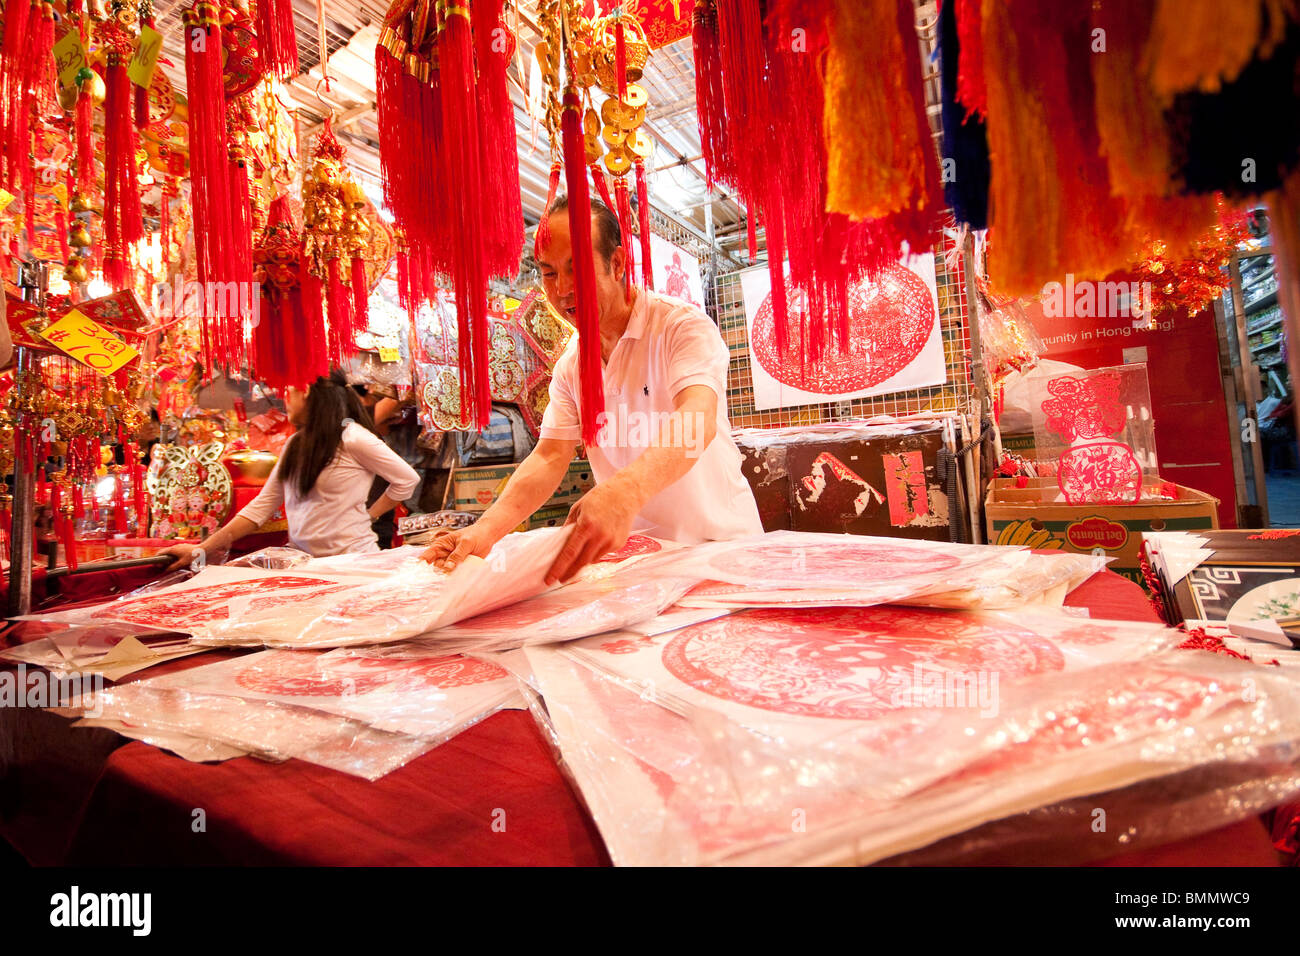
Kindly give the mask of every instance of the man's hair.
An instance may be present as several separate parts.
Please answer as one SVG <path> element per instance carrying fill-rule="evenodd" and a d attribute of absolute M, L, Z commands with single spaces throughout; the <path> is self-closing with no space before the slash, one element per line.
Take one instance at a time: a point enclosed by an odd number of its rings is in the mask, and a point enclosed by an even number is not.
<path fill-rule="evenodd" d="M 621 230 L 617 216 L 601 199 L 592 196 L 590 203 L 594 221 L 593 246 L 604 262 L 608 266 L 616 248 L 622 246 Z M 547 211 L 548 216 L 568 210 L 569 202 L 567 194 L 560 194 L 550 205 Z"/>

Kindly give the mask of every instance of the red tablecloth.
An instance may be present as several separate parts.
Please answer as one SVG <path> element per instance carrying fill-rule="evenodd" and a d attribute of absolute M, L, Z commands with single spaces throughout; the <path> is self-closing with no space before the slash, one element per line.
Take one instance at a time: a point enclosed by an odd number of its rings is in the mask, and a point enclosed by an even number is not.
<path fill-rule="evenodd" d="M 74 832 L 66 860 L 84 864 L 174 864 L 178 863 L 339 864 L 601 865 L 610 862 L 597 830 L 565 780 L 530 714 L 509 710 L 498 714 L 378 781 L 369 782 L 295 760 L 277 766 L 246 757 L 212 765 L 194 764 L 134 741 L 109 755 Z M 1115 858 L 1109 863 L 1135 865 L 1277 865 L 1278 858 L 1259 819 L 1252 818 L 1200 837 Z M 1157 620 L 1140 588 L 1110 572 L 1097 575 L 1072 594 L 1069 604 L 1088 607 L 1094 617 Z M 205 829 L 195 832 L 196 810 L 203 810 Z"/>

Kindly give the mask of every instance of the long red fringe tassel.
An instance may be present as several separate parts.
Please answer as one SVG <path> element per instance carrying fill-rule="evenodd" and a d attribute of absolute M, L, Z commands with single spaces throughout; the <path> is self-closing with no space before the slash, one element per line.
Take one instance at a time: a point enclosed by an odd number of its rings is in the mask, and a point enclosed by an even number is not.
<path fill-rule="evenodd" d="M 591 232 L 591 208 L 586 176 L 585 147 L 581 123 L 581 104 L 577 93 L 571 90 L 564 94 L 562 128 L 569 221 L 575 279 L 576 323 L 579 339 L 580 400 L 583 444 L 595 443 L 599 430 L 598 418 L 604 411 L 603 375 L 594 260 Z"/>
<path fill-rule="evenodd" d="M 25 46 L 29 33 L 29 18 L 35 7 L 39 17 L 39 0 L 9 0 L 4 9 L 4 34 L 3 45 L 0 49 L 0 146 L 2 150 L 3 174 L 2 181 L 5 188 L 14 193 L 20 167 L 26 163 L 26 140 L 24 135 L 27 125 L 24 108 L 27 104 L 23 81 L 25 70 Z"/>
<path fill-rule="evenodd" d="M 369 286 L 366 273 L 365 262 L 362 258 L 354 256 L 351 260 L 350 267 L 350 279 L 353 298 L 353 307 L 352 311 L 354 338 L 356 332 L 364 331 L 369 326 L 369 312 L 368 308 L 369 292 Z"/>
<path fill-rule="evenodd" d="M 256 5 L 258 46 L 264 64 L 274 76 L 287 81 L 296 75 L 300 69 L 293 14 L 292 0 L 258 0 Z"/>
<path fill-rule="evenodd" d="M 519 188 L 518 143 L 513 104 L 509 95 L 508 76 L 511 49 L 501 39 L 509 34 L 503 23 L 504 0 L 476 0 L 471 6 L 477 71 L 476 88 L 479 115 L 488 120 L 482 123 L 482 162 L 481 171 L 483 196 L 492 197 L 486 208 L 489 214 L 484 224 L 489 227 L 484 240 L 486 267 L 490 274 L 514 275 L 518 269 L 523 240 L 523 212 Z"/>
<path fill-rule="evenodd" d="M 716 181 L 732 182 L 734 173 L 731 154 L 727 144 L 726 121 L 717 16 L 714 0 L 696 0 L 693 12 L 693 48 L 696 77 L 697 113 L 701 146 L 705 164 L 708 188 L 712 189 Z"/>
<path fill-rule="evenodd" d="M 214 6 L 200 1 L 185 12 L 187 94 L 190 106 L 190 163 L 197 275 L 206 290 L 208 283 L 237 281 L 236 263 L 239 257 L 234 247 L 236 223 L 234 216 L 226 138 L 226 114 L 220 29 Z M 204 364 L 207 369 L 234 367 L 226 323 L 206 315 L 203 325 Z"/>
<path fill-rule="evenodd" d="M 457 144 L 457 161 L 444 163 L 452 222 L 462 238 L 450 265 L 458 315 L 458 350 L 461 397 L 461 424 L 486 428 L 490 417 L 489 330 L 486 303 L 486 235 L 481 223 L 490 203 L 483 195 L 483 159 L 474 82 L 473 39 L 469 18 L 451 8 L 439 34 L 438 58 L 442 97 L 442 143 Z"/>
<path fill-rule="evenodd" d="M 105 44 L 107 51 L 105 78 L 106 155 L 105 164 L 105 253 L 103 265 L 104 280 L 117 291 L 133 285 L 132 270 L 129 259 L 129 249 L 145 236 L 136 166 L 137 135 L 132 116 L 131 84 L 126 71 L 133 51 L 132 37 L 118 24 L 111 21 L 106 29 Z"/>
<path fill-rule="evenodd" d="M 652 267 L 650 209 L 646 172 L 643 160 L 638 157 L 635 164 L 638 202 L 639 232 L 643 286 L 648 291 L 653 290 L 654 282 Z"/>
<path fill-rule="evenodd" d="M 328 260 L 328 285 L 329 353 L 332 364 L 341 364 L 353 344 L 353 327 L 352 304 L 350 292 L 344 285 L 340 259 L 335 257 Z"/>
<path fill-rule="evenodd" d="M 632 279 L 635 269 L 635 258 L 633 242 L 632 221 L 629 192 L 626 177 L 618 177 L 614 183 L 614 193 L 616 205 L 616 213 L 619 221 L 622 243 L 626 256 L 626 266 L 623 279 L 626 290 L 630 293 L 633 283 Z"/>
<path fill-rule="evenodd" d="M 540 257 L 541 252 L 549 244 L 550 236 L 549 217 L 548 213 L 557 196 L 559 179 L 561 174 L 561 163 L 553 162 L 550 169 L 547 200 L 535 234 L 534 253 L 534 258 Z M 599 183 L 602 187 L 602 194 L 605 198 L 606 205 L 613 206 L 609 199 L 607 186 L 603 183 Z"/>

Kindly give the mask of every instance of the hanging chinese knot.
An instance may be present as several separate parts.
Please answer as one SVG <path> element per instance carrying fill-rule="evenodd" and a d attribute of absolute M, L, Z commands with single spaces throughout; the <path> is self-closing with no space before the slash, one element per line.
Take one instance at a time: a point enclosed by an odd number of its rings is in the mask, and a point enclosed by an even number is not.
<path fill-rule="evenodd" d="M 517 272 L 523 234 L 514 109 L 508 93 L 506 73 L 516 40 L 503 21 L 504 0 L 397 0 L 387 12 L 376 51 L 380 145 L 386 202 L 406 243 L 404 271 L 405 307 L 434 300 L 439 275 L 448 276 L 456 300 L 462 422 L 487 426 L 491 401 L 489 371 L 490 336 L 487 313 L 488 277 L 513 275 Z"/>

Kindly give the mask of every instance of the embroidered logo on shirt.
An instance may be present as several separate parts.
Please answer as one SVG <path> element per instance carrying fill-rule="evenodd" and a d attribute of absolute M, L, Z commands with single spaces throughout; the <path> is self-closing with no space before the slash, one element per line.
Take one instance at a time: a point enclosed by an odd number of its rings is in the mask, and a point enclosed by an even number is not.
<path fill-rule="evenodd" d="M 643 393 L 645 396 L 649 396 L 649 389 L 648 384 L 644 385 L 643 386 Z"/>

